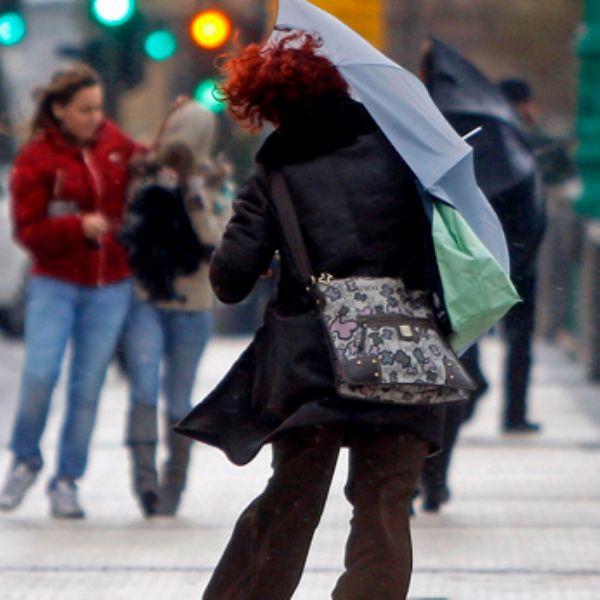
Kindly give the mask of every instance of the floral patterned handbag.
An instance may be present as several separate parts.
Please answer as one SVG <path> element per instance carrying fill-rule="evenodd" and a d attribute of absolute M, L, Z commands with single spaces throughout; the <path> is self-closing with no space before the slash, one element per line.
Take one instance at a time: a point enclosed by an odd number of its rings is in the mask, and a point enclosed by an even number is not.
<path fill-rule="evenodd" d="M 307 288 L 315 300 L 317 312 L 324 326 L 334 373 L 336 389 L 341 397 L 362 401 L 390 403 L 399 405 L 438 404 L 465 400 L 475 385 L 436 326 L 433 311 L 425 291 L 408 290 L 400 278 L 354 276 L 345 278 L 336 278 L 329 274 L 314 277 L 287 185 L 282 174 L 276 172 L 272 177 L 273 194 L 284 235 L 300 272 L 307 282 Z"/>

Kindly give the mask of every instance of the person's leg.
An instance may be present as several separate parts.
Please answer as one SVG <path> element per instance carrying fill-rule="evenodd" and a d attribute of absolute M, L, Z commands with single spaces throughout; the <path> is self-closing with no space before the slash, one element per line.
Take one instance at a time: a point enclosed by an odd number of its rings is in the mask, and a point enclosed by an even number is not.
<path fill-rule="evenodd" d="M 504 373 L 504 393 L 503 426 L 506 430 L 527 426 L 527 395 L 532 362 L 532 345 L 535 323 L 534 319 L 535 307 L 535 275 L 530 275 L 518 281 L 518 289 L 523 301 L 515 306 L 506 316 L 503 323 L 506 342 L 506 353 Z M 536 425 L 531 425 L 531 430 L 537 429 Z"/>
<path fill-rule="evenodd" d="M 158 511 L 164 515 L 174 515 L 179 505 L 182 493 L 185 487 L 191 451 L 192 440 L 172 431 L 171 427 L 188 413 L 191 407 L 191 398 L 198 366 L 210 335 L 211 318 L 207 311 L 163 311 L 165 319 L 165 363 L 163 383 L 163 391 L 167 406 L 168 448 L 169 452 L 163 473 L 161 492 L 161 501 Z"/>
<path fill-rule="evenodd" d="M 160 369 L 164 346 L 164 333 L 160 310 L 151 304 L 134 299 L 128 316 L 122 341 L 125 367 L 130 386 L 130 404 L 127 427 L 126 442 L 130 450 L 133 489 L 140 502 L 144 515 L 149 516 L 155 514 L 159 499 L 159 484 L 156 463 L 156 453 L 158 438 L 157 410 L 160 388 Z"/>
<path fill-rule="evenodd" d="M 412 572 L 412 545 L 410 533 L 409 504 L 428 450 L 428 445 L 413 434 L 379 433 L 353 434 L 350 445 L 350 465 L 345 493 L 353 508 L 351 530 L 346 547 L 345 564 L 346 570 L 339 579 L 332 595 L 332 600 L 405 600 Z"/>
<path fill-rule="evenodd" d="M 342 442 L 342 433 L 322 427 L 298 430 L 273 443 L 273 474 L 264 492 L 247 507 L 238 520 L 228 546 L 215 570 L 203 596 L 203 600 L 287 600 L 292 597 L 300 579 L 315 529 L 321 517 Z"/>
<path fill-rule="evenodd" d="M 74 322 L 76 287 L 56 280 L 33 277 L 28 284 L 26 303 L 25 342 L 25 356 L 18 408 L 12 434 L 11 447 L 14 453 L 14 462 L 1 495 L 0 502 L 2 510 L 11 510 L 20 504 L 27 490 L 33 483 L 43 463 L 40 447 L 40 442 L 46 423 L 52 394 L 60 372 L 60 367 Z"/>
<path fill-rule="evenodd" d="M 469 398 L 463 409 L 463 422 L 470 420 L 474 414 L 477 406 L 478 401 L 486 392 L 489 386 L 481 367 L 480 363 L 479 348 L 479 344 L 473 344 L 460 358 L 461 363 L 475 383 L 476 388 L 470 393 Z"/>
<path fill-rule="evenodd" d="M 211 317 L 209 311 L 186 311 L 164 310 L 165 330 L 165 361 L 163 383 L 163 391 L 166 401 L 169 420 L 173 422 L 178 421 L 188 413 L 191 407 L 191 397 L 196 376 L 197 368 L 210 336 L 211 326 Z"/>
<path fill-rule="evenodd" d="M 424 498 L 423 509 L 428 512 L 437 512 L 442 504 L 448 501 L 450 497 L 450 491 L 447 483 L 448 473 L 453 451 L 463 419 L 464 405 L 462 403 L 447 406 L 444 427 L 442 447 L 439 453 L 427 458 L 421 477 L 423 488 Z"/>
<path fill-rule="evenodd" d="M 41 467 L 42 461 L 39 444 L 46 422 L 52 393 L 60 373 L 60 367 L 74 322 L 76 298 L 76 287 L 59 281 L 42 278 L 32 278 L 28 288 L 26 306 L 25 346 L 26 351 L 20 395 L 20 400 L 11 445 L 17 460 L 37 463 Z"/>
<path fill-rule="evenodd" d="M 67 413 L 62 430 L 59 462 L 55 480 L 61 479 L 76 480 L 82 476 L 86 466 L 90 441 L 95 422 L 99 398 L 103 382 L 130 304 L 131 287 L 129 280 L 118 284 L 110 285 L 102 288 L 81 290 L 74 329 L 73 344 L 73 352 L 70 369 Z"/>
<path fill-rule="evenodd" d="M 450 499 L 450 492 L 447 481 L 453 450 L 457 439 L 461 424 L 471 419 L 475 411 L 479 398 L 487 391 L 488 383 L 480 367 L 479 350 L 478 344 L 473 344 L 461 357 L 461 362 L 473 380 L 476 387 L 465 404 L 455 405 L 448 405 L 444 425 L 443 445 L 439 453 L 427 458 L 422 475 L 424 498 L 423 509 L 429 512 L 437 512 L 442 504 Z"/>

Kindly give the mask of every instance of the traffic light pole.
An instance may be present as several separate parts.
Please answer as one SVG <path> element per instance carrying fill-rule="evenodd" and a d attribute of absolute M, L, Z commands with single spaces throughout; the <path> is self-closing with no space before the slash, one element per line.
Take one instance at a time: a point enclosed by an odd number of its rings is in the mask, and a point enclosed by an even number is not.
<path fill-rule="evenodd" d="M 104 40 L 99 38 L 99 45 L 102 49 L 100 54 L 96 57 L 92 57 L 91 63 L 97 69 L 101 76 L 105 93 L 105 110 L 108 116 L 113 119 L 118 119 L 120 101 L 120 97 L 122 92 L 122 85 L 118 75 L 118 70 L 119 50 L 116 45 L 109 40 Z"/>
<path fill-rule="evenodd" d="M 579 93 L 579 105 L 578 132 L 580 145 L 577 157 L 583 182 L 584 190 L 582 195 L 576 203 L 576 209 L 579 214 L 600 219 L 600 3 L 596 0 L 585 0 L 583 32 L 578 49 L 581 62 Z"/>
<path fill-rule="evenodd" d="M 583 183 L 583 193 L 575 205 L 576 212 L 587 218 L 583 224 L 583 237 L 581 261 L 581 277 L 579 293 L 576 299 L 576 309 L 578 314 L 580 345 L 587 373 L 590 379 L 600 382 L 600 312 L 597 307 L 600 302 L 600 3 L 596 0 L 585 0 L 583 33 L 580 39 L 578 50 L 581 61 L 579 96 L 578 132 L 580 143 L 577 158 Z"/>

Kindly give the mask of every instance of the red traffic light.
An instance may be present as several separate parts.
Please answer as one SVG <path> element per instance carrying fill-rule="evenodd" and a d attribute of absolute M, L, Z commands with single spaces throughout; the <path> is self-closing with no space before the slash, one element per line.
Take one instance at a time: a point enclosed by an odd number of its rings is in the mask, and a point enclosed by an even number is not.
<path fill-rule="evenodd" d="M 231 33 L 232 27 L 231 21 L 228 15 L 222 11 L 213 9 L 200 12 L 192 20 L 190 26 L 190 34 L 195 43 L 203 48 L 210 49 L 215 49 L 224 45 L 227 41 Z"/>

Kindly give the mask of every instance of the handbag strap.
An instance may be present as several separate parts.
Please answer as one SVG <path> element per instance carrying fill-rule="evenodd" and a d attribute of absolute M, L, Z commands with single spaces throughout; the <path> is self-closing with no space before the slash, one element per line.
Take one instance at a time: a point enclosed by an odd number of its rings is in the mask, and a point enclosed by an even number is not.
<path fill-rule="evenodd" d="M 297 268 L 305 283 L 309 284 L 312 280 L 314 276 L 312 267 L 302 234 L 296 213 L 286 180 L 280 170 L 270 174 L 271 185 L 273 198 L 285 239 L 289 246 Z"/>

